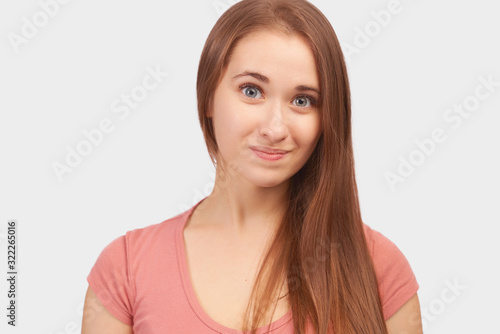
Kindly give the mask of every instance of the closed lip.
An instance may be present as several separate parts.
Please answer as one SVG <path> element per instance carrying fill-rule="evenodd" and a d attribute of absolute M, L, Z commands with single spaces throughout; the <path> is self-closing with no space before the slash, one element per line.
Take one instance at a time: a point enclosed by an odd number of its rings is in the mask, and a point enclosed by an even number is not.
<path fill-rule="evenodd" d="M 284 154 L 289 152 L 290 151 L 283 150 L 260 146 L 252 146 L 251 149 L 262 152 L 270 154 Z"/>

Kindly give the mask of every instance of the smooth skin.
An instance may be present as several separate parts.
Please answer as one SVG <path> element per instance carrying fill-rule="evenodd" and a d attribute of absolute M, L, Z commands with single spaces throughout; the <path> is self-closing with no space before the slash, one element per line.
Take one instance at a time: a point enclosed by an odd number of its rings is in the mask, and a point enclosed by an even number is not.
<path fill-rule="evenodd" d="M 89 287 L 86 294 L 83 316 L 82 327 L 82 334 L 133 334 L 132 327 L 127 325 L 116 318 L 100 303 L 92 289 Z M 389 334 L 423 334 L 419 301 L 417 293 L 411 299 L 407 302 L 392 316 L 386 322 Z"/>
<path fill-rule="evenodd" d="M 389 334 L 423 334 L 421 315 L 419 300 L 417 293 L 412 297 L 392 316 L 385 322 L 387 326 Z"/>
<path fill-rule="evenodd" d="M 133 332 L 132 327 L 122 322 L 115 317 L 103 306 L 90 286 L 89 286 L 86 293 L 82 321 L 82 334 L 132 334 Z"/>
<path fill-rule="evenodd" d="M 278 221 L 277 215 L 283 214 L 283 207 L 290 178 L 303 166 L 313 151 L 322 131 L 318 109 L 314 101 L 320 99 L 319 81 L 312 51 L 299 35 L 287 36 L 277 32 L 257 31 L 243 38 L 236 46 L 231 59 L 214 94 L 213 104 L 208 116 L 213 118 L 214 128 L 220 153 L 229 166 L 224 176 L 218 163 L 214 190 L 206 200 L 203 217 L 208 219 L 195 220 L 193 227 L 199 224 L 206 226 L 213 224 L 227 236 L 226 240 L 249 239 L 253 235 L 261 235 Z M 86 296 L 82 324 L 82 334 L 129 334 L 134 332 L 131 327 L 121 322 L 106 310 L 89 286 Z M 416 294 L 386 322 L 390 334 L 422 334 L 419 302 Z M 217 315 L 216 319 L 221 319 L 228 312 L 211 303 L 205 292 L 218 287 L 205 283 L 201 276 L 194 275 L 194 286 L 208 314 Z M 249 148 L 256 145 L 282 149 L 289 152 L 283 159 L 273 162 L 262 160 Z M 245 295 L 243 282 L 240 287 L 233 281 L 234 291 Z M 199 261 L 191 261 L 196 266 L 189 271 L 197 273 Z M 189 254 L 196 255 L 195 248 L 187 249 Z M 238 320 L 240 313 L 236 312 L 232 317 Z M 226 281 L 222 287 L 231 286 Z M 223 324 L 235 328 L 232 323 Z M 224 305 L 233 305 L 227 301 Z"/>

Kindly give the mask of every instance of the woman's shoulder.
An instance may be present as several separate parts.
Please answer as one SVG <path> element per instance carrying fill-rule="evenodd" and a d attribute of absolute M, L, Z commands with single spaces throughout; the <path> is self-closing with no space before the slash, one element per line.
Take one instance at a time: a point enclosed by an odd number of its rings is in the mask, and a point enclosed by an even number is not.
<path fill-rule="evenodd" d="M 136 282 L 142 283 L 147 277 L 155 277 L 154 271 L 162 267 L 157 266 L 159 253 L 165 265 L 170 268 L 176 267 L 176 235 L 177 227 L 183 223 L 186 211 L 161 222 L 131 230 L 115 238 L 102 249 L 87 278 L 88 283 L 99 296 L 106 294 L 109 300 L 101 301 L 113 314 L 126 323 L 131 324 L 132 307 L 136 291 Z"/>
<path fill-rule="evenodd" d="M 406 257 L 397 245 L 382 233 L 372 228 L 368 224 L 363 223 L 367 243 L 377 274 L 384 275 L 395 273 L 400 270 L 408 271 L 412 270 Z"/>
<path fill-rule="evenodd" d="M 110 241 L 102 250 L 99 256 L 98 260 L 109 263 L 114 262 L 123 262 L 127 261 L 127 265 L 133 265 L 133 262 L 141 262 L 152 254 L 159 252 L 166 252 L 170 254 L 175 247 L 175 232 L 185 217 L 186 211 L 158 223 L 152 224 L 143 227 L 130 230 Z"/>
<path fill-rule="evenodd" d="M 371 254 L 378 282 L 380 294 L 384 312 L 385 319 L 387 319 L 393 314 L 410 298 L 416 293 L 419 287 L 415 275 L 409 262 L 404 254 L 396 244 L 380 232 L 363 223 L 366 238 L 368 247 Z"/>
<path fill-rule="evenodd" d="M 173 237 L 175 232 L 179 225 L 183 223 L 183 219 L 185 218 L 186 211 L 178 214 L 161 222 L 130 230 L 125 233 L 122 237 L 126 239 L 127 243 L 146 244 L 150 244 L 169 236 Z"/>
<path fill-rule="evenodd" d="M 380 257 L 395 256 L 402 255 L 400 250 L 393 241 L 392 241 L 379 231 L 374 229 L 370 226 L 363 222 L 363 226 L 367 243 L 372 256 L 376 258 Z"/>

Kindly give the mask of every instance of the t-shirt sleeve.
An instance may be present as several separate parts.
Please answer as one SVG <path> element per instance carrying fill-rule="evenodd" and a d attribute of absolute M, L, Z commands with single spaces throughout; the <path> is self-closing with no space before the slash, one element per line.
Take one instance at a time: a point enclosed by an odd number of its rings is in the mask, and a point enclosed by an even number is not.
<path fill-rule="evenodd" d="M 419 290 L 419 285 L 412 269 L 406 258 L 399 248 L 390 240 L 378 231 L 371 230 L 373 241 L 372 247 L 373 260 L 378 281 L 380 294 L 385 321 L 389 318 L 413 296 Z"/>
<path fill-rule="evenodd" d="M 122 235 L 111 242 L 102 250 L 88 276 L 87 281 L 101 303 L 108 311 L 125 324 L 132 326 L 133 322 L 133 277 L 129 273 L 129 267 L 127 250 L 126 237 Z"/>

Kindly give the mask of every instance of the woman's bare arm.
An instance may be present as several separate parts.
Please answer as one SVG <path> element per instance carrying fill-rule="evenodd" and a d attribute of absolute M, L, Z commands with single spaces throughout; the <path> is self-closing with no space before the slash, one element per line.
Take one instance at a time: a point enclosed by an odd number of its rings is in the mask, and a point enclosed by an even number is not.
<path fill-rule="evenodd" d="M 419 300 L 417 294 L 416 294 L 408 300 L 399 310 L 386 321 L 387 326 L 389 334 L 423 334 Z"/>
<path fill-rule="evenodd" d="M 133 334 L 132 327 L 122 322 L 115 317 L 101 304 L 93 290 L 89 286 L 85 298 L 82 322 L 82 334 L 107 334 L 111 333 L 116 334 Z"/>

